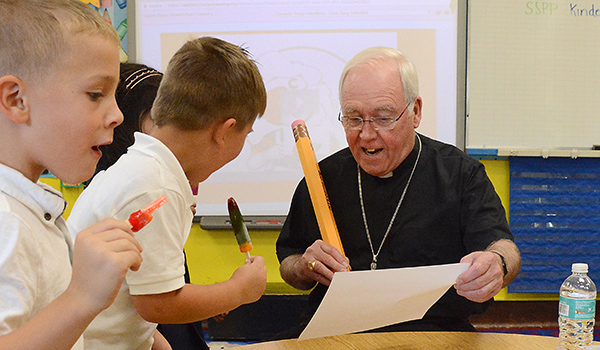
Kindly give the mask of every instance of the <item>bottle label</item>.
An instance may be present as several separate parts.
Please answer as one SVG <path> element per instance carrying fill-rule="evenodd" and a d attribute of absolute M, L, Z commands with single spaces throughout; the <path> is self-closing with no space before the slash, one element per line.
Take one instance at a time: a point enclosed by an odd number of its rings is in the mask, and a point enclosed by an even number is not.
<path fill-rule="evenodd" d="M 576 320 L 591 320 L 595 318 L 595 311 L 596 299 L 584 300 L 571 298 L 560 296 L 559 305 L 559 315 L 566 318 Z"/>

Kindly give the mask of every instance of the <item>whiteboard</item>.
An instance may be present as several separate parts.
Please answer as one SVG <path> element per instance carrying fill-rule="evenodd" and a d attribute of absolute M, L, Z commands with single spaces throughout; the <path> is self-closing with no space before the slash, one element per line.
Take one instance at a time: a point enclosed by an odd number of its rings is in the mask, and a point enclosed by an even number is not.
<path fill-rule="evenodd" d="M 550 2 L 511 0 L 494 1 L 484 0 L 468 0 L 467 100 L 466 143 L 467 148 L 515 148 L 548 149 L 577 148 L 591 149 L 592 145 L 600 143 L 600 117 L 598 109 L 600 98 L 600 2 L 583 0 L 570 1 L 556 0 Z"/>
<path fill-rule="evenodd" d="M 328 0 L 281 0 L 275 1 L 237 0 L 224 2 L 208 0 L 135 0 L 129 14 L 129 53 L 133 60 L 164 71 L 171 56 L 188 40 L 206 35 L 217 37 L 247 48 L 257 62 L 267 89 L 267 112 L 255 124 L 240 155 L 200 184 L 197 199 L 197 215 L 227 215 L 226 198 L 234 197 L 245 215 L 286 215 L 294 190 L 303 175 L 290 124 L 297 119 L 305 119 L 318 161 L 347 146 L 343 129 L 337 118 L 339 110 L 338 83 L 341 72 L 347 61 L 363 49 L 374 46 L 386 46 L 400 49 L 415 65 L 419 74 L 420 94 L 423 99 L 423 116 L 419 132 L 448 143 L 464 146 L 464 62 L 465 40 L 458 40 L 459 25 L 466 21 L 465 0 L 354 0 L 350 1 Z"/>

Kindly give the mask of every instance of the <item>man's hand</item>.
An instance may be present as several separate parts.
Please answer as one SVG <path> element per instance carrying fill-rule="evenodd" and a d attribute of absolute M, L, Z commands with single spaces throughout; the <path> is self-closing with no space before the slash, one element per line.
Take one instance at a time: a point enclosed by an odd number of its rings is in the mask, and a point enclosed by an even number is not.
<path fill-rule="evenodd" d="M 482 303 L 492 298 L 500 291 L 503 286 L 504 280 L 504 274 L 499 256 L 492 252 L 488 251 L 478 251 L 470 254 L 462 258 L 460 262 L 470 264 L 469 268 L 465 272 L 458 276 L 455 286 L 458 294 L 472 301 Z"/>
<path fill-rule="evenodd" d="M 520 271 L 521 263 L 520 253 L 514 242 L 506 239 L 501 239 L 489 245 L 485 251 L 478 251 L 467 255 L 461 259 L 460 263 L 467 263 L 471 266 L 464 273 L 458 276 L 455 286 L 458 294 L 474 302 L 484 302 L 495 296 L 504 287 L 514 280 Z M 499 255 L 500 253 L 505 259 L 507 274 L 504 274 L 503 262 Z"/>
<path fill-rule="evenodd" d="M 311 288 L 317 282 L 329 286 L 335 272 L 342 272 L 350 270 L 349 260 L 335 248 L 321 240 L 317 240 L 301 255 L 294 255 L 290 256 L 283 261 L 280 268 L 282 276 L 286 282 L 297 288 L 306 290 Z"/>

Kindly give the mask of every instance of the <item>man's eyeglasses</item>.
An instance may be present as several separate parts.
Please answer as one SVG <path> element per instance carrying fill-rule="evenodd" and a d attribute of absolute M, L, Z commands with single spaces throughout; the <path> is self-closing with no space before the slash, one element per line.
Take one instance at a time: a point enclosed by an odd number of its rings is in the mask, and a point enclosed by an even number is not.
<path fill-rule="evenodd" d="M 377 130 L 381 129 L 385 130 L 389 130 L 393 129 L 395 123 L 400 119 L 407 109 L 410 104 L 409 102 L 397 118 L 391 117 L 374 117 L 370 119 L 364 119 L 361 117 L 351 117 L 342 115 L 340 111 L 338 119 L 346 130 L 362 130 L 364 123 L 371 122 L 374 129 Z"/>

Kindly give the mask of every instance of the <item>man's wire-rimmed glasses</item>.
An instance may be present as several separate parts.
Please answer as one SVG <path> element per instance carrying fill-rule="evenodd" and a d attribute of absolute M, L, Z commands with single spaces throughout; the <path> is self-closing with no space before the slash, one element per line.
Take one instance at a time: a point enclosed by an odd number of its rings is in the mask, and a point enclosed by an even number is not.
<path fill-rule="evenodd" d="M 340 111 L 338 115 L 338 119 L 346 130 L 362 130 L 364 123 L 371 122 L 374 129 L 377 130 L 381 129 L 385 130 L 389 130 L 393 129 L 395 123 L 400 119 L 407 109 L 410 104 L 409 102 L 397 118 L 391 117 L 379 117 L 377 116 L 370 119 L 364 119 L 361 117 L 354 117 L 344 116 Z"/>

